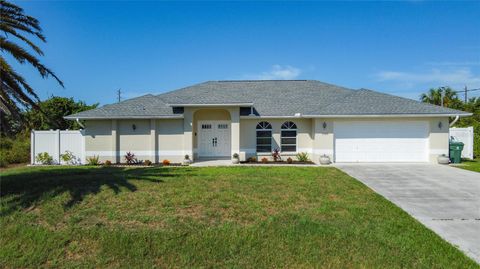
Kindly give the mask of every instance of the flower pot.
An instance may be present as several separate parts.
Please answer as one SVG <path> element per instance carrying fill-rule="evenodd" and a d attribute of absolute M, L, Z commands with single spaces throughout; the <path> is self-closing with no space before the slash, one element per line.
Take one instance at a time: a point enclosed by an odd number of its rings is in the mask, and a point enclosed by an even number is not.
<path fill-rule="evenodd" d="M 187 166 L 191 164 L 192 162 L 193 161 L 189 159 L 185 159 L 182 161 L 182 165 Z"/>
<path fill-rule="evenodd" d="M 232 160 L 232 164 L 239 164 L 239 162 L 240 162 L 238 158 L 233 158 Z"/>
<path fill-rule="evenodd" d="M 330 158 L 329 156 L 324 155 L 320 157 L 320 164 L 323 165 L 327 165 L 331 163 Z"/>
<path fill-rule="evenodd" d="M 450 162 L 450 160 L 448 156 L 444 155 L 441 155 L 437 157 L 437 160 L 438 164 L 449 164 Z"/>

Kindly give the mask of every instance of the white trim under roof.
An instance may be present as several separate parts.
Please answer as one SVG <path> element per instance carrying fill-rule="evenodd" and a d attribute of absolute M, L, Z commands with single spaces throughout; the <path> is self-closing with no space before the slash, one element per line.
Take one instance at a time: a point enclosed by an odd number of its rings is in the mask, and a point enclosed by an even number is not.
<path fill-rule="evenodd" d="M 176 115 L 156 116 L 115 116 L 111 117 L 107 116 L 101 117 L 97 116 L 87 117 L 89 116 L 83 117 L 68 117 L 70 116 L 64 117 L 64 118 L 68 120 L 78 120 L 76 119 L 83 120 L 91 120 L 120 119 L 182 119 L 184 118 L 183 114 L 181 115 Z"/>
<path fill-rule="evenodd" d="M 223 107 L 227 106 L 228 107 L 247 106 L 249 107 L 255 105 L 252 103 L 224 103 L 222 104 L 167 104 L 167 106 L 174 107 Z"/>
<path fill-rule="evenodd" d="M 312 115 L 290 116 L 240 116 L 240 118 L 249 118 L 253 119 L 260 118 L 270 119 L 283 118 L 399 118 L 397 117 L 404 118 L 431 117 L 449 117 L 458 116 L 462 117 L 467 116 L 472 116 L 472 113 L 467 113 L 463 114 L 378 114 L 372 115 L 374 114 L 358 115 Z"/>

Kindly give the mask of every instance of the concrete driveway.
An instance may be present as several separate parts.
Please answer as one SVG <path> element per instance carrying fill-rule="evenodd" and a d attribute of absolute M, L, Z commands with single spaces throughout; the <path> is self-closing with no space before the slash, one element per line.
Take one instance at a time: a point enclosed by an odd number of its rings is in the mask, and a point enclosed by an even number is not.
<path fill-rule="evenodd" d="M 336 164 L 335 166 L 362 182 L 378 193 L 394 203 L 446 240 L 456 246 L 480 264 L 480 173 L 472 172 L 447 166 L 424 164 Z"/>

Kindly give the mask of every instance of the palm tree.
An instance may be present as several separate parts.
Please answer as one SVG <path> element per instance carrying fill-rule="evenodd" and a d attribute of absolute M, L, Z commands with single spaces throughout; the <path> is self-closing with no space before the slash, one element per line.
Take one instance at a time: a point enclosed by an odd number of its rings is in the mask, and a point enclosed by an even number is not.
<path fill-rule="evenodd" d="M 442 92 L 444 92 L 444 94 L 443 105 L 446 107 L 450 107 L 458 105 L 458 101 L 459 101 L 457 94 L 454 90 L 449 87 L 442 87 L 438 88 L 432 88 L 426 93 L 421 94 L 420 99 L 423 102 L 432 104 L 437 105 L 441 105 L 442 103 Z"/>
<path fill-rule="evenodd" d="M 6 60 L 5 56 L 8 54 L 14 59 L 21 64 L 27 63 L 35 68 L 43 78 L 52 77 L 63 87 L 63 83 L 50 69 L 45 66 L 33 55 L 26 49 L 31 49 L 33 53 L 43 57 L 43 51 L 28 38 L 32 37 L 37 38 L 42 42 L 46 42 L 45 38 L 42 34 L 42 30 L 37 19 L 24 14 L 24 10 L 20 7 L 4 0 L 0 0 L 0 31 L 3 31 L 4 35 L 0 37 L 0 68 L 0 108 L 1 118 L 5 120 L 5 115 L 18 116 L 20 115 L 21 108 L 28 107 L 38 108 L 35 102 L 40 100 L 34 90 L 20 74 L 18 74 Z M 15 43 L 22 43 L 26 48 Z M 2 123 L 6 121 L 2 120 Z"/>

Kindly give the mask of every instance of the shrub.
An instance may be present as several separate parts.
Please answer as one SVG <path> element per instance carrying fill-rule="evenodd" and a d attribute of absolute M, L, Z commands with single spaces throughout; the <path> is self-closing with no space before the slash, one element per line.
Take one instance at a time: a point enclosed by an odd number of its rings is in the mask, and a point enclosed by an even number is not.
<path fill-rule="evenodd" d="M 76 162 L 76 158 L 71 151 L 65 151 L 65 153 L 64 154 L 60 154 L 60 159 L 64 162 L 68 164 L 75 164 Z"/>
<path fill-rule="evenodd" d="M 135 158 L 135 154 L 131 153 L 132 152 L 127 152 L 125 156 L 124 157 L 126 161 L 127 164 L 133 164 L 137 163 L 137 159 Z"/>
<path fill-rule="evenodd" d="M 9 164 L 8 163 L 5 159 L 3 155 L 0 155 L 0 167 L 5 167 Z"/>
<path fill-rule="evenodd" d="M 293 160 L 290 156 L 288 159 L 287 157 L 287 162 L 288 164 L 292 164 L 293 162 Z"/>
<path fill-rule="evenodd" d="M 189 160 L 190 159 L 188 154 L 187 153 L 184 157 L 185 160 Z"/>
<path fill-rule="evenodd" d="M 3 137 L 3 135 L 0 139 L 0 158 L 5 165 L 9 164 L 18 163 L 26 163 L 30 162 L 30 140 L 28 136 L 21 135 L 17 135 L 15 138 Z"/>
<path fill-rule="evenodd" d="M 105 166 L 109 166 L 113 164 L 112 163 L 110 160 L 106 160 L 104 163 Z"/>
<path fill-rule="evenodd" d="M 301 152 L 296 155 L 296 156 L 298 160 L 298 161 L 303 162 L 307 162 L 309 161 L 309 157 L 307 152 Z"/>
<path fill-rule="evenodd" d="M 144 163 L 145 165 L 149 166 L 153 163 L 149 160 L 145 160 Z"/>
<path fill-rule="evenodd" d="M 251 157 L 247 159 L 247 162 L 256 163 L 257 162 L 257 158 L 255 157 Z"/>
<path fill-rule="evenodd" d="M 95 156 L 89 157 L 85 160 L 87 160 L 87 164 L 90 165 L 100 165 L 99 156 L 93 155 Z"/>
<path fill-rule="evenodd" d="M 273 158 L 275 162 L 280 161 L 281 159 L 280 152 L 281 151 L 277 148 L 273 150 L 272 155 Z"/>
<path fill-rule="evenodd" d="M 162 161 L 162 163 L 165 167 L 166 166 L 170 165 L 170 161 L 166 159 Z"/>
<path fill-rule="evenodd" d="M 235 153 L 232 155 L 234 159 L 238 159 L 239 158 L 239 154 L 237 153 Z"/>
<path fill-rule="evenodd" d="M 267 163 L 268 161 L 269 160 L 265 157 L 264 156 L 261 160 L 262 163 Z"/>
<path fill-rule="evenodd" d="M 46 152 L 41 152 L 43 153 L 38 153 L 36 157 L 36 161 L 40 163 L 45 165 L 49 165 L 53 163 L 53 157 L 51 156 Z"/>

